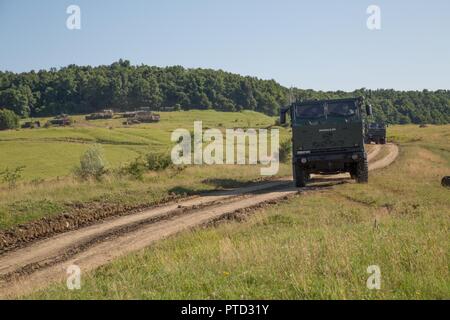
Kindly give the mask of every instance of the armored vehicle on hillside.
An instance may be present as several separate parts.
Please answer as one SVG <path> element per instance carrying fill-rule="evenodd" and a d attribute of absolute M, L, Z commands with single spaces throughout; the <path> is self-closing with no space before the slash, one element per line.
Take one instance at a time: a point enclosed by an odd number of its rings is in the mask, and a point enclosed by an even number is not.
<path fill-rule="evenodd" d="M 386 144 L 386 125 L 383 123 L 370 123 L 367 125 L 366 132 L 366 139 L 365 137 L 366 143 L 368 143 L 369 144 L 373 142 L 377 144 Z"/>
<path fill-rule="evenodd" d="M 290 113 L 292 130 L 292 147 L 293 153 L 292 162 L 295 187 L 304 187 L 311 174 L 335 174 L 347 172 L 360 183 L 368 183 L 368 165 L 367 156 L 364 145 L 364 117 L 373 113 L 370 105 L 364 103 L 364 99 L 360 97 L 347 99 L 302 101 L 293 103 L 289 106 L 281 110 L 280 123 L 286 124 L 286 114 Z"/>
<path fill-rule="evenodd" d="M 155 113 L 151 111 L 140 110 L 140 111 L 133 112 L 133 115 L 127 114 L 126 118 L 127 120 L 123 123 L 127 125 L 145 123 L 159 122 L 160 120 L 160 115 Z"/>
<path fill-rule="evenodd" d="M 41 126 L 41 125 L 40 121 L 28 121 L 24 123 L 21 126 L 21 128 L 25 129 L 26 128 L 34 129 L 35 128 L 40 128 Z"/>
<path fill-rule="evenodd" d="M 109 119 L 112 119 L 114 115 L 114 113 L 112 110 L 106 109 L 100 112 L 91 114 L 86 116 L 85 119 L 88 120 Z"/>
<path fill-rule="evenodd" d="M 73 122 L 71 118 L 67 115 L 65 114 L 61 114 L 47 121 L 46 126 L 68 126 L 72 124 Z"/>

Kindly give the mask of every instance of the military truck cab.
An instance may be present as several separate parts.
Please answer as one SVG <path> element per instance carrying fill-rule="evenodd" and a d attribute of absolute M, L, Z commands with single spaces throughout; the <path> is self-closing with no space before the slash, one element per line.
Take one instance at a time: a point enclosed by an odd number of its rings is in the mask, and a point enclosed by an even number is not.
<path fill-rule="evenodd" d="M 374 142 L 376 144 L 386 144 L 386 125 L 383 123 L 370 123 L 367 125 L 366 134 L 366 143 L 370 144 L 370 143 Z"/>
<path fill-rule="evenodd" d="M 304 187 L 312 174 L 337 174 L 347 172 L 360 183 L 368 183 L 368 169 L 367 156 L 364 145 L 364 111 L 366 115 L 371 115 L 372 111 L 370 105 L 366 105 L 366 110 L 363 109 L 364 102 L 363 98 L 345 99 L 296 102 L 281 110 L 280 123 L 286 123 L 286 113 L 291 117 L 293 154 L 292 158 L 293 174 L 296 187 Z"/>

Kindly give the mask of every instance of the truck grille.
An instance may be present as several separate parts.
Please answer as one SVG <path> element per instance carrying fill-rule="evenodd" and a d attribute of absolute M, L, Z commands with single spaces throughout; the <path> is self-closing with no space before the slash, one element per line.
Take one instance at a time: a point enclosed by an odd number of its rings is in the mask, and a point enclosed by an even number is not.
<path fill-rule="evenodd" d="M 312 155 L 317 154 L 329 154 L 347 152 L 356 152 L 361 150 L 357 147 L 346 147 L 348 148 L 342 147 L 344 148 L 335 148 L 317 149 L 311 150 L 311 153 Z"/>

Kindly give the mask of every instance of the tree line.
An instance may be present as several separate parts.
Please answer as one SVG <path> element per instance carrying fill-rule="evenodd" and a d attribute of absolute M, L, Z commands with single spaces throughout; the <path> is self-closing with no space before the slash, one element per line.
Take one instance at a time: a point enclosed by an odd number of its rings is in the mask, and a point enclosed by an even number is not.
<path fill-rule="evenodd" d="M 134 110 L 143 107 L 148 107 L 154 110 L 170 107 L 178 110 L 201 109 L 213 109 L 221 111 L 255 110 L 272 116 L 279 113 L 280 107 L 286 105 L 291 98 L 302 99 L 313 99 L 336 98 L 354 96 L 365 96 L 374 108 L 376 119 L 391 123 L 433 123 L 437 124 L 450 123 L 450 90 L 426 91 L 407 91 L 359 89 L 353 92 L 336 91 L 331 92 L 297 89 L 289 89 L 272 80 L 262 80 L 255 77 L 243 76 L 219 70 L 201 69 L 188 69 L 178 66 L 164 68 L 144 65 L 135 66 L 126 60 L 120 60 L 114 64 L 96 67 L 71 65 L 58 69 L 43 70 L 23 73 L 0 72 L 0 108 L 8 109 L 22 117 L 50 116 L 63 113 L 72 114 L 83 114 L 95 112 L 104 109 L 114 109 L 124 111 Z"/>

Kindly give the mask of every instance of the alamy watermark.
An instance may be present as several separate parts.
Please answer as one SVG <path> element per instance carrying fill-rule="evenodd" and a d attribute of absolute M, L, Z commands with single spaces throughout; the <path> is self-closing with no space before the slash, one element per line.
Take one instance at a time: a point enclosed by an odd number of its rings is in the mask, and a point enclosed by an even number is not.
<path fill-rule="evenodd" d="M 193 137 L 189 130 L 180 128 L 172 132 L 171 141 L 178 143 L 172 148 L 171 157 L 173 164 L 178 165 L 200 165 L 204 164 L 209 165 L 237 164 L 242 165 L 255 165 L 259 164 L 265 166 L 260 169 L 261 176 L 271 176 L 277 174 L 279 169 L 279 129 L 273 129 L 269 130 L 265 129 L 225 129 L 225 147 L 224 144 L 224 135 L 220 129 L 208 129 L 203 132 L 203 128 L 202 121 L 195 121 Z M 270 149 L 268 148 L 269 140 L 270 135 Z"/>
<path fill-rule="evenodd" d="M 67 268 L 66 272 L 67 276 L 66 285 L 69 290 L 80 290 L 81 288 L 81 270 L 79 266 L 75 265 L 71 265 Z"/>
<path fill-rule="evenodd" d="M 71 5 L 67 7 L 66 12 L 66 13 L 70 15 L 67 17 L 66 23 L 66 27 L 70 30 L 80 30 L 81 28 L 81 8 L 77 5 Z"/>
<path fill-rule="evenodd" d="M 367 273 L 370 274 L 366 284 L 368 289 L 371 290 L 380 290 L 381 288 L 381 270 L 379 266 L 377 265 L 372 265 L 367 268 Z"/>
<path fill-rule="evenodd" d="M 371 5 L 367 8 L 366 12 L 369 16 L 367 19 L 366 24 L 368 29 L 371 30 L 381 30 L 381 8 L 377 5 Z"/>
<path fill-rule="evenodd" d="M 380 6 L 372 4 L 367 7 L 366 12 L 369 16 L 366 21 L 366 25 L 369 30 L 381 30 L 381 10 Z M 69 15 L 66 20 L 66 27 L 70 30 L 81 30 L 81 10 L 80 6 L 76 5 L 71 5 L 67 7 L 66 12 Z"/>

